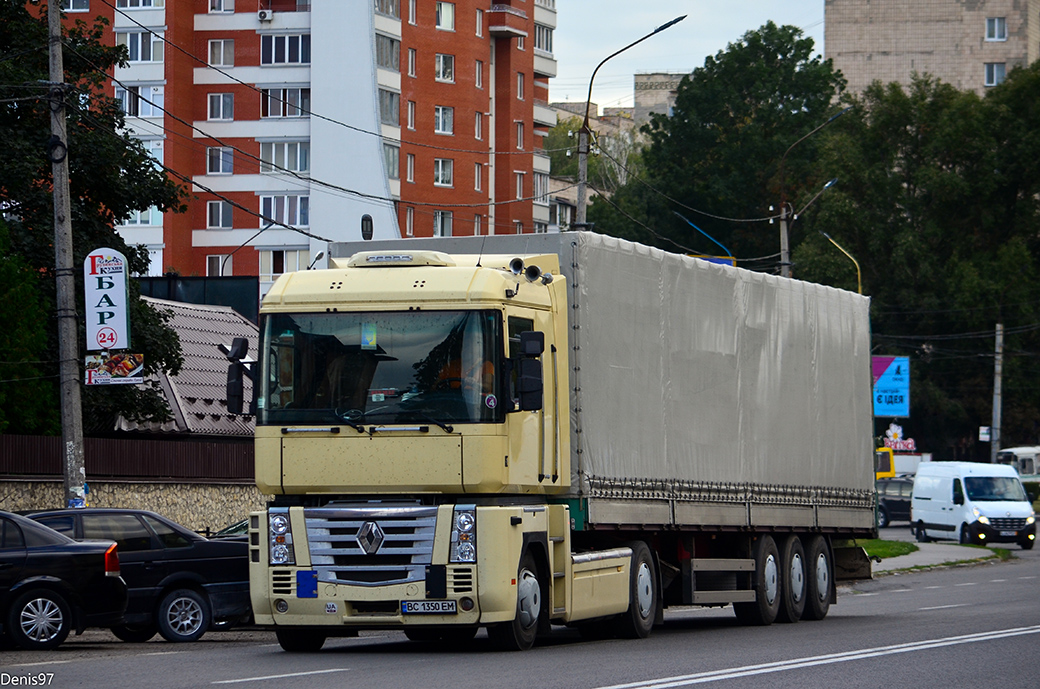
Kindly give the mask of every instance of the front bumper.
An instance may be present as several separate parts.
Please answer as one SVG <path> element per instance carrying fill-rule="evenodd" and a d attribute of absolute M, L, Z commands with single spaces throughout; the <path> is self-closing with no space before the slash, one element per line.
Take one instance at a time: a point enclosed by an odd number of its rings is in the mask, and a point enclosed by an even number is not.
<path fill-rule="evenodd" d="M 1036 529 L 1036 523 L 1026 525 L 1019 528 L 1003 528 L 998 524 L 986 524 L 976 521 L 969 526 L 970 532 L 970 542 L 978 544 L 1001 543 L 1021 543 L 1025 541 L 1035 539 Z"/>

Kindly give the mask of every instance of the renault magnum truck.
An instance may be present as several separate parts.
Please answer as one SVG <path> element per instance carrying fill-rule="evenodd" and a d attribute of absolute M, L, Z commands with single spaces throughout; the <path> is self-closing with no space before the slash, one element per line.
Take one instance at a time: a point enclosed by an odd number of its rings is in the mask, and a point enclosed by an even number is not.
<path fill-rule="evenodd" d="M 317 651 L 327 638 L 369 629 L 400 629 L 412 640 L 465 641 L 483 628 L 496 647 L 522 651 L 560 624 L 597 636 L 646 637 L 670 606 L 732 606 L 740 622 L 757 625 L 822 619 L 836 600 L 835 579 L 871 576 L 862 549 L 836 546 L 875 533 L 869 321 L 867 298 L 828 287 L 739 269 L 586 232 L 333 244 L 329 269 L 283 274 L 262 301 L 256 381 L 256 485 L 273 499 L 267 512 L 250 515 L 250 585 L 255 621 L 274 628 L 285 651 Z M 240 401 L 240 374 L 231 374 L 229 407 Z"/>

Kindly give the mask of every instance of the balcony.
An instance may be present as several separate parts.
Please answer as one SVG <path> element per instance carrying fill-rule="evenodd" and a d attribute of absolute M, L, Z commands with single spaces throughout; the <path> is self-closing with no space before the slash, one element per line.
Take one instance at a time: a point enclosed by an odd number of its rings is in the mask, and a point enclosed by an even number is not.
<path fill-rule="evenodd" d="M 312 9 L 310 0 L 260 0 L 258 9 L 273 12 L 308 12 Z"/>
<path fill-rule="evenodd" d="M 527 37 L 528 33 L 527 29 L 528 23 L 527 13 L 509 5 L 496 4 L 492 5 L 488 14 L 489 31 L 492 36 L 499 38 Z"/>

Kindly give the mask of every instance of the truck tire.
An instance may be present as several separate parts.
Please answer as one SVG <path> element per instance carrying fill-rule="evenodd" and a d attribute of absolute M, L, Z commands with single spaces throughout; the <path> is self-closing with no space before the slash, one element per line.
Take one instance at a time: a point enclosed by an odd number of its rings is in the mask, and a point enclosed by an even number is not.
<path fill-rule="evenodd" d="M 807 589 L 806 562 L 804 551 L 801 540 L 797 535 L 791 534 L 784 540 L 780 554 L 781 572 L 782 576 L 781 587 L 781 602 L 778 613 L 777 621 L 791 623 L 799 621 L 805 609 Z"/>
<path fill-rule="evenodd" d="M 807 559 L 807 591 L 805 608 L 801 619 L 814 620 L 821 620 L 827 615 L 833 591 L 833 570 L 830 551 L 827 540 L 822 535 L 816 535 L 811 537 L 805 547 Z"/>
<path fill-rule="evenodd" d="M 494 648 L 504 651 L 523 651 L 531 648 L 537 636 L 539 621 L 544 613 L 543 609 L 545 604 L 536 564 L 531 553 L 527 551 L 522 558 L 518 568 L 516 613 L 512 621 L 497 624 L 488 628 L 488 636 Z"/>
<path fill-rule="evenodd" d="M 56 648 L 62 644 L 70 632 L 72 624 L 72 619 L 69 605 L 61 595 L 48 589 L 32 589 L 18 596 L 9 610 L 6 630 L 12 642 L 19 648 L 29 650 L 47 650 Z"/>
<path fill-rule="evenodd" d="M 622 638 L 645 638 L 650 635 L 656 616 L 659 596 L 658 585 L 654 560 L 649 548 L 643 541 L 636 541 L 625 544 L 632 550 L 630 570 L 629 609 L 615 620 L 616 634 Z"/>
<path fill-rule="evenodd" d="M 755 564 L 755 570 L 752 577 L 753 589 L 756 594 L 756 601 L 748 603 L 733 603 L 734 611 L 739 622 L 746 625 L 766 626 L 773 623 L 776 619 L 781 605 L 782 593 L 782 569 L 779 553 L 774 540 L 770 535 L 762 535 L 754 542 L 752 553 Z"/>
<path fill-rule="evenodd" d="M 291 629 L 276 629 L 276 637 L 279 644 L 284 651 L 292 653 L 312 653 L 320 651 L 326 640 L 326 635 L 320 631 L 309 629 L 289 628 Z"/>

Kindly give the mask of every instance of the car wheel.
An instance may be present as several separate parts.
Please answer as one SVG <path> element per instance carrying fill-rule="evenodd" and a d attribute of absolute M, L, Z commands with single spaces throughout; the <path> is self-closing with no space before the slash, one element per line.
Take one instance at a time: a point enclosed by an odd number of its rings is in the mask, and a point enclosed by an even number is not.
<path fill-rule="evenodd" d="M 112 633 L 119 639 L 125 642 L 132 643 L 142 643 L 151 639 L 157 632 L 157 628 L 153 625 L 133 626 L 119 625 L 111 628 Z"/>
<path fill-rule="evenodd" d="M 890 525 L 890 521 L 888 513 L 886 509 L 881 505 L 878 509 L 877 524 L 878 528 L 885 528 Z"/>
<path fill-rule="evenodd" d="M 922 523 L 918 523 L 914 531 L 915 537 L 918 542 L 922 543 L 926 543 L 931 541 L 930 537 L 928 537 L 925 531 L 924 527 Z"/>
<path fill-rule="evenodd" d="M 959 533 L 959 544 L 971 544 L 973 540 L 970 530 L 967 524 L 962 524 Z"/>
<path fill-rule="evenodd" d="M 1034 543 L 1033 539 L 1026 538 L 1019 541 L 1020 548 L 1024 550 L 1029 550 L 1033 548 Z"/>
<path fill-rule="evenodd" d="M 169 642 L 186 642 L 195 641 L 202 637 L 210 625 L 210 608 L 205 598 L 196 591 L 189 589 L 179 589 L 171 592 L 161 601 L 158 612 L 158 627 L 160 634 Z"/>
<path fill-rule="evenodd" d="M 17 598 L 8 613 L 7 630 L 14 644 L 22 649 L 35 650 L 46 650 L 58 647 L 67 637 L 71 628 L 71 617 L 69 605 L 60 594 L 46 589 L 34 589 L 26 592 Z"/>
<path fill-rule="evenodd" d="M 309 629 L 297 629 L 276 629 L 276 637 L 279 644 L 284 651 L 294 653 L 312 653 L 320 651 L 326 640 L 326 635 L 322 632 Z"/>

